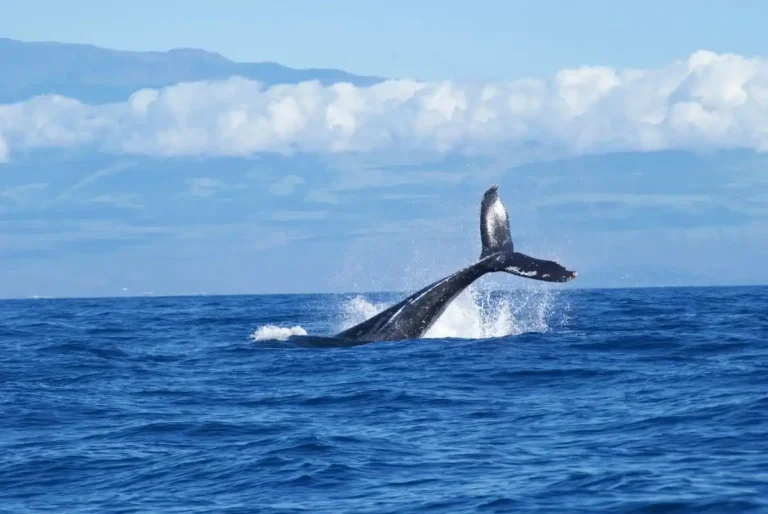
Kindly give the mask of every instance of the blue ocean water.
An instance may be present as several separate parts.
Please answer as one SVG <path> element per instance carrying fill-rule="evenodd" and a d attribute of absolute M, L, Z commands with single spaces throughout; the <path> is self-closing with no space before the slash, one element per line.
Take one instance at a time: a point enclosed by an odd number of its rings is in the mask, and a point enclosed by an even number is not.
<path fill-rule="evenodd" d="M 364 513 L 457 512 L 768 512 L 768 287 L 607 290 L 537 290 L 466 294 L 452 307 L 425 340 L 330 348 L 298 334 L 323 335 L 364 318 L 396 297 L 323 295 L 0 301 L 0 509 L 4 512 L 303 512 Z"/>

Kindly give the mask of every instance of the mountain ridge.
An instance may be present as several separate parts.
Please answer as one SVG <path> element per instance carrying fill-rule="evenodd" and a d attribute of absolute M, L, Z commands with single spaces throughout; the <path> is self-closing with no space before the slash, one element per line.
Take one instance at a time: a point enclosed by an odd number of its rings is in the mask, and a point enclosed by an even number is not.
<path fill-rule="evenodd" d="M 133 92 L 145 88 L 161 88 L 181 82 L 208 80 L 222 80 L 232 76 L 239 76 L 261 82 L 267 87 L 278 84 L 293 84 L 316 79 L 324 85 L 340 82 L 348 82 L 358 86 L 367 86 L 386 80 L 385 78 L 359 75 L 331 68 L 293 68 L 269 61 L 259 62 L 235 62 L 217 53 L 195 48 L 176 48 L 165 51 L 146 51 L 116 50 L 85 43 L 30 42 L 0 37 L 0 60 L 4 65 L 4 74 L 0 75 L 0 103 L 10 103 L 22 101 L 38 95 L 57 94 L 94 104 L 115 102 L 127 99 Z"/>

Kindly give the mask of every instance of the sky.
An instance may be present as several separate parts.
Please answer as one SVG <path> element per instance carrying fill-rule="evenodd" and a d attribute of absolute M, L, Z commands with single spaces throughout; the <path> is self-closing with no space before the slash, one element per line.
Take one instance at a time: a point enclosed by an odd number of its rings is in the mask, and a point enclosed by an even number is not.
<path fill-rule="evenodd" d="M 516 249 L 579 270 L 576 287 L 619 287 L 661 285 L 735 285 L 768 283 L 768 116 L 768 57 L 756 46 L 763 4 L 732 4 L 732 11 L 680 1 L 664 6 L 590 2 L 587 8 L 564 2 L 524 7 L 509 3 L 466 4 L 395 3 L 310 2 L 230 3 L 232 10 L 178 2 L 132 2 L 129 7 L 94 2 L 54 3 L 3 2 L 0 36 L 32 41 L 82 42 L 137 51 L 193 46 L 241 60 L 267 60 L 298 67 L 331 67 L 389 77 L 379 83 L 283 83 L 240 76 L 174 83 L 173 73 L 195 68 L 205 75 L 211 60 L 198 54 L 127 61 L 122 54 L 52 54 L 46 59 L 5 58 L 0 90 L 22 100 L 0 103 L 0 297 L 335 292 L 414 289 L 474 261 L 479 253 L 478 209 L 483 190 L 496 183 L 509 212 Z M 100 90 L 128 81 L 136 87 L 115 101 L 101 102 Z M 529 287 L 532 281 L 506 276 L 498 282 L 505 287 Z M 170 82 L 157 86 L 158 64 Z"/>
<path fill-rule="evenodd" d="M 127 50 L 165 50 L 177 47 L 203 48 L 239 61 L 275 61 L 293 67 L 333 67 L 360 74 L 427 80 L 452 79 L 498 80 L 526 76 L 548 76 L 563 68 L 585 65 L 646 68 L 659 66 L 700 49 L 751 56 L 764 52 L 764 20 L 768 19 L 768 4 L 762 1 L 704 2 L 695 0 L 624 2 L 610 0 L 513 2 L 502 0 L 467 1 L 445 0 L 366 2 L 355 0 L 328 0 L 321 2 L 290 0 L 270 1 L 226 0 L 207 2 L 136 0 L 129 2 L 104 2 L 100 0 L 0 0 L 0 36 L 32 41 L 80 42 Z"/>

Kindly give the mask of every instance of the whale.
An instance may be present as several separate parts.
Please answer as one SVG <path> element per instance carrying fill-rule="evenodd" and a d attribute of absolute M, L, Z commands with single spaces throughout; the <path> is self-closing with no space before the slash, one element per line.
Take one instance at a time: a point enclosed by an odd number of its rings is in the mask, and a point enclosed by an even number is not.
<path fill-rule="evenodd" d="M 480 208 L 481 253 L 478 261 L 424 287 L 401 301 L 366 320 L 335 335 L 337 339 L 365 342 L 406 340 L 420 338 L 428 331 L 453 300 L 475 281 L 489 273 L 502 272 L 529 279 L 548 282 L 567 282 L 575 279 L 578 272 L 569 270 L 557 262 L 536 258 L 516 251 L 511 237 L 508 213 L 498 194 L 498 186 L 494 185 L 484 192 Z"/>

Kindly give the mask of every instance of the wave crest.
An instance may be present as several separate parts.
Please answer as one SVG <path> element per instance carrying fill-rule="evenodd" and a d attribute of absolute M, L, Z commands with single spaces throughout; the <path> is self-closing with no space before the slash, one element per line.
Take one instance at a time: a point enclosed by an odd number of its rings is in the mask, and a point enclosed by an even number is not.
<path fill-rule="evenodd" d="M 300 326 L 286 327 L 280 327 L 272 324 L 262 326 L 255 330 L 251 335 L 251 339 L 254 341 L 279 340 L 285 340 L 293 336 L 306 336 L 307 334 L 306 330 Z"/>

